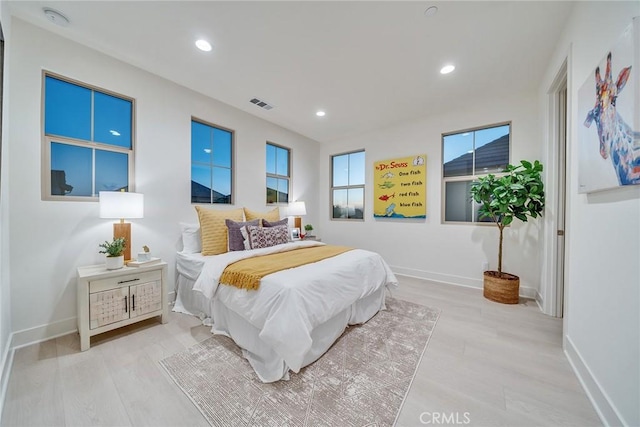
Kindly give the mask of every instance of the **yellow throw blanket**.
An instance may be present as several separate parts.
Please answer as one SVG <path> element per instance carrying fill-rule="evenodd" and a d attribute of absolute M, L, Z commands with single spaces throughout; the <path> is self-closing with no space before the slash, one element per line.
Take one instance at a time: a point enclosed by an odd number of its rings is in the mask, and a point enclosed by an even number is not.
<path fill-rule="evenodd" d="M 241 289 L 258 290 L 262 277 L 276 272 L 320 261 L 354 249 L 350 247 L 327 245 L 304 248 L 245 259 L 238 261 L 227 266 L 220 279 L 220 283 L 230 285 Z"/>

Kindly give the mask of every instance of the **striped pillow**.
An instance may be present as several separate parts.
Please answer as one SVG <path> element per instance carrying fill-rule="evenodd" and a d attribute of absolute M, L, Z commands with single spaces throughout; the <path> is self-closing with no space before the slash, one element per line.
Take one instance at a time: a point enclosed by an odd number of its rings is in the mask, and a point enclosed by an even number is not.
<path fill-rule="evenodd" d="M 260 212 L 253 211 L 243 207 L 246 220 L 247 221 L 258 219 L 264 219 L 272 222 L 280 220 L 280 215 L 278 206 L 272 210 L 264 213 Z"/>
<path fill-rule="evenodd" d="M 218 210 L 206 209 L 199 206 L 194 207 L 198 213 L 200 223 L 202 246 L 202 256 L 215 255 L 227 252 L 228 245 L 227 242 L 227 227 L 225 223 L 226 218 L 235 221 L 242 221 L 243 217 L 243 211 L 241 208 L 233 210 Z"/>

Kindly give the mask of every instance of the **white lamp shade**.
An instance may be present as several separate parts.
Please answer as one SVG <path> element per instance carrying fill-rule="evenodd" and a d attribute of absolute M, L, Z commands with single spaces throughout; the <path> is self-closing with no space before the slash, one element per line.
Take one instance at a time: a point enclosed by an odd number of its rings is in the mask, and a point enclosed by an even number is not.
<path fill-rule="evenodd" d="M 144 207 L 143 194 L 137 193 L 123 192 L 99 191 L 100 211 L 100 218 L 117 218 L 122 219 L 143 218 Z"/>
<path fill-rule="evenodd" d="M 301 201 L 297 201 L 292 203 L 288 205 L 287 214 L 289 216 L 301 216 L 306 215 L 306 211 L 305 202 Z"/>

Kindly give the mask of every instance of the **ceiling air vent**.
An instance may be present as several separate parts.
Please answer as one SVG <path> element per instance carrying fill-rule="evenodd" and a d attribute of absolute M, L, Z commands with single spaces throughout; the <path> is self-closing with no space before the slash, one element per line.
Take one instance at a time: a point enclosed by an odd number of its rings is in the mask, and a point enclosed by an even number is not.
<path fill-rule="evenodd" d="M 254 98 L 249 101 L 261 108 L 265 109 L 266 110 L 270 110 L 274 107 L 268 103 L 262 100 L 255 98 Z"/>

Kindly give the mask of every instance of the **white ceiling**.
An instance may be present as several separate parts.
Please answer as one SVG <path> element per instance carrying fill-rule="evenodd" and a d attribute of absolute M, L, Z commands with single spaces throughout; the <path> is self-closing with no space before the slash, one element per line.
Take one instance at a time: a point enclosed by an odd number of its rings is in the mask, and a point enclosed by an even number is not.
<path fill-rule="evenodd" d="M 497 102 L 507 93 L 531 94 L 537 89 L 555 44 L 572 7 L 572 2 L 479 1 L 411 2 L 327 2 L 110 1 L 9 1 L 12 14 L 28 21 L 318 141 L 329 141 L 411 119 L 461 108 L 471 100 Z M 65 14 L 71 21 L 67 28 L 56 26 L 45 19 L 42 7 L 51 7 Z M 196 38 L 206 38 L 215 48 L 207 54 L 194 47 Z M 265 111 L 248 102 L 256 96 L 275 106 L 271 111 Z M 447 63 L 454 63 L 457 68 L 451 75 L 439 75 L 439 69 Z M 427 17 L 423 12 L 433 4 L 440 9 L 435 16 Z M 320 108 L 328 114 L 321 119 L 314 114 Z"/>

